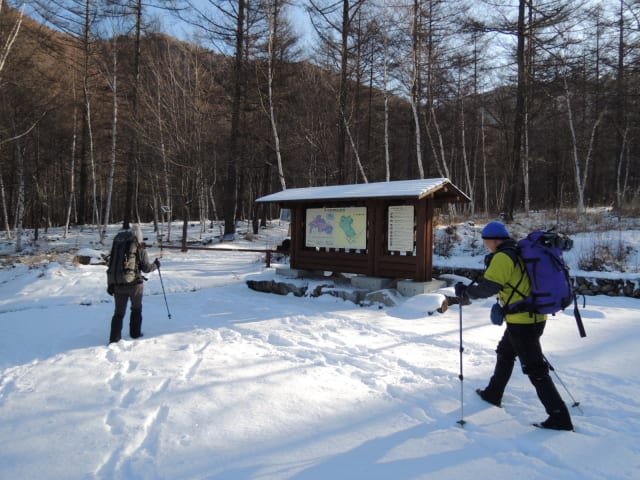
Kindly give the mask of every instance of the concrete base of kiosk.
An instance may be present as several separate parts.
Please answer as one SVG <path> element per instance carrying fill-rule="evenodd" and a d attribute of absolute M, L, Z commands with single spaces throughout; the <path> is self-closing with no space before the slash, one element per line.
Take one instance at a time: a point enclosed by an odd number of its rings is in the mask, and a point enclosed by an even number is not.
<path fill-rule="evenodd" d="M 440 280 L 433 280 L 426 282 L 416 282 L 412 280 L 402 280 L 397 282 L 397 290 L 404 296 L 413 296 L 421 294 L 430 293 L 447 286 L 447 282 Z"/>
<path fill-rule="evenodd" d="M 373 277 L 365 276 L 355 276 L 351 278 L 351 285 L 356 288 L 374 291 L 388 288 L 392 282 L 392 280 L 388 278 Z"/>
<path fill-rule="evenodd" d="M 441 280 L 433 280 L 426 282 L 418 282 L 411 280 L 398 280 L 396 288 L 400 294 L 406 297 L 435 292 L 437 290 L 446 287 L 447 283 Z M 350 278 L 350 283 L 352 287 L 360 290 L 373 291 L 381 290 L 391 288 L 395 282 L 393 279 L 381 277 L 371 277 L 363 275 L 355 275 Z M 275 269 L 277 275 L 287 278 L 321 278 L 325 277 L 325 272 L 319 271 L 304 270 L 284 267 L 279 267 Z M 349 282 L 348 277 L 345 281 Z"/>
<path fill-rule="evenodd" d="M 276 274 L 288 278 L 321 278 L 325 275 L 323 271 L 317 271 L 297 269 L 285 267 L 276 267 Z"/>

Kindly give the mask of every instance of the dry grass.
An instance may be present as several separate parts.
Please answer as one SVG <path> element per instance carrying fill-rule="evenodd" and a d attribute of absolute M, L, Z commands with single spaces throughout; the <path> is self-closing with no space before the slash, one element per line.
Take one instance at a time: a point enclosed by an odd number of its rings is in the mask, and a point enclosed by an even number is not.
<path fill-rule="evenodd" d="M 18 264 L 22 264 L 27 266 L 30 268 L 38 268 L 53 262 L 64 263 L 72 261 L 76 264 L 74 259 L 75 255 L 68 252 L 49 252 L 45 253 L 38 253 L 26 255 L 9 255 L 0 257 L 0 268 L 9 268 L 13 265 Z"/>

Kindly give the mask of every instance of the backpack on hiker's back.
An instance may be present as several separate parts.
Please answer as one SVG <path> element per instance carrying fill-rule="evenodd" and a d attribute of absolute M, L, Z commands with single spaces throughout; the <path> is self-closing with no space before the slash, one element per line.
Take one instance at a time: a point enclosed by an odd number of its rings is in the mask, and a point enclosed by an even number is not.
<path fill-rule="evenodd" d="M 566 235 L 550 231 L 536 230 L 518 242 L 516 252 L 517 256 L 514 261 L 521 259 L 531 284 L 531 294 L 521 300 L 513 303 L 506 302 L 503 312 L 508 314 L 523 312 L 546 314 L 554 314 L 574 303 L 574 314 L 582 338 L 586 335 L 577 306 L 577 301 L 569 273 L 569 269 L 563 257 L 563 252 L 572 249 L 573 241 Z M 517 291 L 519 284 L 514 287 L 514 292 Z"/>
<path fill-rule="evenodd" d="M 134 283 L 138 280 L 139 266 L 139 243 L 136 234 L 130 230 L 123 230 L 116 235 L 114 239 L 109 259 L 109 265 L 107 271 L 108 285 L 126 285 Z"/>

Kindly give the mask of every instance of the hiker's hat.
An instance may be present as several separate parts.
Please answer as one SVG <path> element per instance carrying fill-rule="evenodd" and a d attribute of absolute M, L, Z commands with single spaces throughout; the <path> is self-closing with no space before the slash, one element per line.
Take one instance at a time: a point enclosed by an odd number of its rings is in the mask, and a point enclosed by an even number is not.
<path fill-rule="evenodd" d="M 481 235 L 483 239 L 506 239 L 510 238 L 509 232 L 506 227 L 502 222 L 494 221 L 487 224 L 482 230 Z"/>

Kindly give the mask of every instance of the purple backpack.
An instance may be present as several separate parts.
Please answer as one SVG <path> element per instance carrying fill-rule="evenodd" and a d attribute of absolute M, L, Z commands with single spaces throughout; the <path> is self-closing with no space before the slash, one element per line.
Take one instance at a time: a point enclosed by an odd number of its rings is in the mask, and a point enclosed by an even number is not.
<path fill-rule="evenodd" d="M 565 235 L 551 231 L 543 231 L 539 230 L 531 233 L 525 238 L 518 242 L 517 251 L 527 273 L 531 284 L 531 294 L 522 300 L 512 303 L 506 302 L 505 313 L 515 313 L 524 312 L 546 314 L 554 314 L 574 303 L 574 315 L 576 319 L 581 337 L 585 337 L 586 333 L 578 310 L 576 296 L 573 290 L 572 280 L 569 275 L 569 268 L 564 260 L 562 252 L 570 250 L 573 245 L 573 241 Z M 518 289 L 519 281 L 511 295 Z"/>

